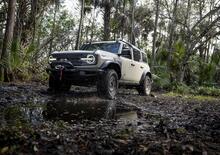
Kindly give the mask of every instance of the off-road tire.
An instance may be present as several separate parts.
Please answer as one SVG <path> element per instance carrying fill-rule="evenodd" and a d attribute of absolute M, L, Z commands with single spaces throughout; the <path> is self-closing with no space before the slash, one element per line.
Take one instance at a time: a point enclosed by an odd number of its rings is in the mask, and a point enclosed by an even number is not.
<path fill-rule="evenodd" d="M 66 81 L 60 80 L 54 76 L 52 75 L 50 75 L 49 78 L 49 90 L 54 91 L 69 91 L 71 87 L 71 84 L 70 83 Z"/>
<path fill-rule="evenodd" d="M 152 79 L 147 75 L 146 75 L 144 80 L 139 86 L 137 89 L 140 95 L 142 95 L 146 96 L 150 95 L 151 91 L 152 83 Z"/>
<path fill-rule="evenodd" d="M 117 93 L 118 85 L 118 76 L 115 70 L 111 69 L 107 70 L 106 71 L 106 72 L 98 78 L 97 85 L 97 90 L 98 94 L 100 97 L 104 97 L 110 99 L 114 99 Z"/>

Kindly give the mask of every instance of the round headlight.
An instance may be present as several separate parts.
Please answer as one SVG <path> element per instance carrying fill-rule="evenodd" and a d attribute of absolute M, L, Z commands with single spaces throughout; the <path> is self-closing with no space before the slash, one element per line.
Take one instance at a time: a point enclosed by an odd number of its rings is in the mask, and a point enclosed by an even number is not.
<path fill-rule="evenodd" d="M 95 60 L 95 56 L 93 55 L 87 55 L 87 63 L 92 64 L 94 64 L 96 59 Z"/>
<path fill-rule="evenodd" d="M 91 54 L 88 54 L 86 58 L 81 58 L 82 61 L 84 61 L 89 64 L 95 64 L 96 60 L 95 56 Z"/>

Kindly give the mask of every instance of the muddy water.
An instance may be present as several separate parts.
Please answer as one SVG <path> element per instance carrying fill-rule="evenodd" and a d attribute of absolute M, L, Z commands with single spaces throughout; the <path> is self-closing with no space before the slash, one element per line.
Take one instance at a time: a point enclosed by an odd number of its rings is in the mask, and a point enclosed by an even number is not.
<path fill-rule="evenodd" d="M 111 101 L 103 99 L 97 97 L 95 89 L 87 88 L 74 89 L 67 93 L 53 93 L 47 92 L 47 86 L 31 83 L 33 84 L 13 85 L 6 85 L 0 86 L 0 154 L 5 151 L 9 154 L 77 154 L 130 154 L 219 154 L 220 150 L 219 144 L 220 130 L 220 99 L 213 101 L 201 101 L 187 100 L 181 97 L 169 97 L 162 94 L 157 94 L 158 97 L 151 97 L 139 96 L 134 90 L 120 90 L 117 100 Z"/>
<path fill-rule="evenodd" d="M 98 121 L 102 119 L 117 120 L 126 123 L 133 123 L 138 120 L 137 111 L 130 108 L 125 108 L 118 105 L 117 101 L 113 101 L 103 100 L 95 98 L 79 99 L 79 100 L 63 97 L 61 98 L 55 98 L 50 100 L 46 103 L 27 103 L 20 105 L 13 105 L 0 110 L 0 122 L 1 126 L 11 126 L 15 125 L 17 126 L 26 124 L 28 125 L 32 125 L 36 126 L 40 124 L 45 121 L 57 121 L 61 120 L 66 122 L 73 123 L 77 121 L 90 120 L 94 121 Z"/>

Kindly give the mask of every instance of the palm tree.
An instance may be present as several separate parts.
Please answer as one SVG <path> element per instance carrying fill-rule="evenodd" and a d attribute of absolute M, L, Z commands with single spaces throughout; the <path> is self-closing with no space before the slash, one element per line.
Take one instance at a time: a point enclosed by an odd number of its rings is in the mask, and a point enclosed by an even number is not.
<path fill-rule="evenodd" d="M 97 0 L 93 1 L 96 3 L 94 5 L 104 9 L 103 19 L 104 21 L 104 27 L 103 32 L 104 30 L 103 36 L 103 40 L 109 40 L 110 38 L 111 27 L 110 26 L 111 14 L 112 8 L 117 6 L 119 4 L 119 0 Z"/>

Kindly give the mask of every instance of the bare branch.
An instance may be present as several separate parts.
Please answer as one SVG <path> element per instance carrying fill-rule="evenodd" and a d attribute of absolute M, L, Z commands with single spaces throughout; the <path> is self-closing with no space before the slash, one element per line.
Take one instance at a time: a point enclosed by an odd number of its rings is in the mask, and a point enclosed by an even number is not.
<path fill-rule="evenodd" d="M 192 46 L 194 46 L 200 41 L 198 40 L 202 40 L 200 39 L 207 35 L 210 31 L 211 29 L 212 31 L 212 29 L 215 25 L 220 19 L 220 17 L 218 17 L 208 26 L 207 27 L 199 36 L 192 40 L 195 40 L 193 42 L 195 43 L 192 43 Z"/>
<path fill-rule="evenodd" d="M 219 35 L 220 35 L 220 31 L 218 32 L 216 32 L 216 33 L 212 35 L 207 38 L 205 39 L 207 40 L 201 41 L 200 40 L 199 47 L 198 45 L 195 49 L 194 48 L 192 53 L 198 52 L 196 51 L 200 48 L 206 43 L 213 38 Z"/>
<path fill-rule="evenodd" d="M 214 14 L 220 10 L 220 6 L 217 7 L 209 12 L 205 15 L 192 27 L 191 31 L 193 32 L 196 27 L 205 19 L 210 16 Z"/>

